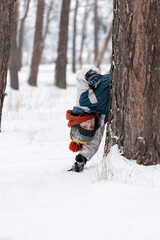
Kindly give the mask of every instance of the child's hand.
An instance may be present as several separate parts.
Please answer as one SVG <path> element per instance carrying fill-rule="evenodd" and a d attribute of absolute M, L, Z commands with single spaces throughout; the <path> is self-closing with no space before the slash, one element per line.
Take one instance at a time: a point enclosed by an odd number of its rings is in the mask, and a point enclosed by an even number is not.
<path fill-rule="evenodd" d="M 86 165 L 87 159 L 85 157 L 80 154 L 78 154 L 75 159 L 76 161 L 71 168 L 72 169 L 67 170 L 70 171 L 80 172 L 83 171 L 84 167 L 85 163 Z"/>
<path fill-rule="evenodd" d="M 88 81 L 88 85 L 92 88 L 97 88 L 98 84 L 101 82 L 102 76 L 103 75 L 98 74 L 94 71 L 93 70 L 89 70 L 85 75 L 85 79 Z"/>

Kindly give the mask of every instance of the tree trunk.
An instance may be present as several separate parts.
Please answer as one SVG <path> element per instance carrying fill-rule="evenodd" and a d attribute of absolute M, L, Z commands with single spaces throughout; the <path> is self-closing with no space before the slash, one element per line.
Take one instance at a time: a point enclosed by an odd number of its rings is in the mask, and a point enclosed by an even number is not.
<path fill-rule="evenodd" d="M 80 50 L 79 61 L 80 69 L 82 66 L 82 56 L 84 43 L 86 31 L 86 24 L 88 16 L 88 6 L 89 0 L 86 0 L 86 4 L 85 9 L 83 20 L 82 28 L 82 32 L 81 37 L 82 35 L 81 40 L 81 45 Z"/>
<path fill-rule="evenodd" d="M 94 5 L 94 58 L 95 62 L 96 62 L 98 54 L 98 11 L 97 0 L 95 0 Z"/>
<path fill-rule="evenodd" d="M 46 19 L 46 24 L 44 34 L 42 38 L 42 50 L 43 52 L 44 44 L 45 40 L 47 35 L 49 31 L 49 25 L 52 19 L 50 17 L 51 13 L 53 9 L 53 6 L 54 0 L 51 0 L 48 8 Z"/>
<path fill-rule="evenodd" d="M 25 13 L 21 21 L 19 33 L 19 45 L 18 49 L 19 53 L 18 66 L 18 68 L 19 72 L 22 66 L 22 51 L 23 45 L 24 31 L 24 27 L 25 21 L 27 17 L 28 12 L 30 3 L 30 0 L 27 0 L 26 8 Z"/>
<path fill-rule="evenodd" d="M 0 0 L 0 73 L 1 71 L 0 78 L 0 132 L 1 130 L 1 124 L 2 114 L 2 110 L 5 94 L 6 83 L 8 66 L 9 56 L 10 52 L 11 40 L 11 29 L 13 20 L 15 5 L 16 0 Z"/>
<path fill-rule="evenodd" d="M 99 55 L 96 66 L 99 68 L 101 64 L 106 51 L 108 47 L 108 44 L 112 34 L 112 25 L 109 32 L 109 33 L 106 38 L 103 46 L 102 50 Z"/>
<path fill-rule="evenodd" d="M 37 80 L 38 70 L 40 62 L 42 51 L 42 36 L 43 24 L 43 20 L 44 10 L 45 0 L 38 0 L 37 11 L 36 20 L 36 24 L 34 40 L 33 52 L 32 56 L 32 60 L 30 72 L 30 76 L 28 82 L 31 86 L 37 86 Z"/>
<path fill-rule="evenodd" d="M 18 59 L 19 55 L 17 45 L 17 26 L 18 22 L 19 8 L 19 1 L 17 1 L 15 7 L 15 11 L 13 23 L 12 30 L 11 48 L 10 55 L 9 63 L 10 77 L 10 85 L 14 90 L 18 90 L 19 89 L 18 74 Z"/>
<path fill-rule="evenodd" d="M 77 16 L 78 4 L 78 0 L 76 0 L 76 4 L 75 9 L 73 23 L 73 42 L 72 57 L 72 70 L 74 74 L 76 71 L 76 39 L 77 23 Z"/>
<path fill-rule="evenodd" d="M 129 159 L 136 159 L 137 163 L 147 165 L 160 163 L 160 80 L 160 13 L 160 1 L 154 0 L 153 1 L 145 0 L 140 1 L 138 0 L 114 0 L 114 11 L 113 34 L 113 61 L 111 74 L 112 82 L 112 98 L 111 102 L 112 116 L 110 113 L 110 121 L 112 133 L 108 131 L 106 144 L 109 148 L 105 150 L 107 152 L 112 144 L 118 142 L 119 148 L 123 147 L 124 156 Z"/>
<path fill-rule="evenodd" d="M 68 34 L 68 30 L 69 14 L 70 4 L 70 0 L 63 0 L 62 5 L 61 15 L 60 26 L 59 38 L 58 49 L 58 56 L 56 64 L 56 86 L 60 87 L 61 88 L 66 88 L 66 73 L 67 55 L 67 50 Z"/>

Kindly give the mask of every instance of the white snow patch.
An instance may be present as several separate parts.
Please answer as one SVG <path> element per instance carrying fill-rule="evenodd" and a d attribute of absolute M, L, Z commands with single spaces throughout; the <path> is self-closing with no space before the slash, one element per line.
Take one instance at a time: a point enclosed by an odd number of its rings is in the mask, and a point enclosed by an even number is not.
<path fill-rule="evenodd" d="M 7 95 L 5 101 L 3 114 L 2 131 L 0 134 L 0 240 L 62 240 L 66 239 L 73 240 L 98 240 L 96 239 L 104 240 L 108 239 L 113 240 L 121 239 L 126 240 L 159 240 L 160 232 L 159 225 L 160 205 L 160 165 L 147 167 L 137 165 L 134 161 L 130 161 L 122 157 L 119 152 L 117 145 L 113 147 L 106 160 L 103 160 L 103 151 L 104 139 L 99 151 L 87 165 L 82 173 L 67 172 L 67 169 L 71 167 L 74 161 L 75 155 L 67 149 L 70 142 L 65 113 L 67 109 L 71 109 L 74 104 L 76 97 L 76 90 L 74 86 L 75 80 L 75 75 L 70 73 L 70 67 L 68 68 L 67 77 L 69 85 L 66 90 L 59 89 L 53 86 L 54 76 L 54 65 L 47 66 L 45 65 L 40 67 L 40 73 L 38 77 L 38 88 L 27 86 L 27 80 L 29 69 L 24 67 L 19 75 L 20 79 L 20 90 L 16 92 L 7 87 Z M 101 168 L 105 161 L 108 171 L 107 181 L 102 180 L 98 182 L 98 177 L 101 173 Z"/>

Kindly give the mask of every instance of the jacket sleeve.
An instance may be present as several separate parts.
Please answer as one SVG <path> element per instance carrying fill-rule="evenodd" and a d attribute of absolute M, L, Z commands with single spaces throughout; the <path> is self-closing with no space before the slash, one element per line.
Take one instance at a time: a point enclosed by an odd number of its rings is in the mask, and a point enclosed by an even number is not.
<path fill-rule="evenodd" d="M 83 93 L 88 90 L 89 92 L 90 90 L 90 88 L 86 79 L 85 78 L 85 74 L 91 69 L 95 71 L 96 72 L 98 73 L 96 74 L 100 74 L 100 70 L 98 68 L 94 67 L 90 68 L 87 68 L 78 72 L 76 76 L 76 85 L 77 91 L 76 106 L 81 107 L 79 100 L 80 102 L 80 98 L 82 94 Z M 90 110 L 86 105 L 84 108 L 84 104 L 82 108 L 86 111 L 86 112 Z"/>
<path fill-rule="evenodd" d="M 104 126 L 100 128 L 96 131 L 96 132 L 91 142 L 85 145 L 84 144 L 82 150 L 79 151 L 79 155 L 80 154 L 86 158 L 88 162 L 91 159 L 98 150 L 103 136 L 104 130 Z"/>
<path fill-rule="evenodd" d="M 82 70 L 79 71 L 76 76 L 76 85 L 77 89 L 83 90 L 87 90 L 89 89 L 88 82 L 85 78 L 86 73 L 90 70 L 92 70 L 96 72 L 98 74 L 100 74 L 100 70 L 99 69 L 95 67 L 90 67 L 92 68 L 86 68 Z"/>

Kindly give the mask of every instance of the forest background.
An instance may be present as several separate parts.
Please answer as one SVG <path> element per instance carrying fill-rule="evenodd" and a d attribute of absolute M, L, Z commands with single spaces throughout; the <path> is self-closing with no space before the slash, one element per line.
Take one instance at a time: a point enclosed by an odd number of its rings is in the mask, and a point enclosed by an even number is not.
<path fill-rule="evenodd" d="M 113 16 L 113 2 L 109 0 L 84 0 L 80 1 L 75 15 L 76 1 L 63 0 L 63 2 L 71 5 L 62 16 L 66 24 L 67 12 L 69 18 L 68 39 L 65 38 L 66 34 L 62 34 L 62 40 L 67 41 L 67 55 L 63 52 L 58 50 L 61 17 L 62 1 L 20 0 L 18 5 L 13 24 L 11 53 L 7 78 L 7 86 L 5 90 L 0 137 L 0 239 L 11 240 L 49 240 L 54 238 L 58 240 L 69 239 L 99 239 L 103 240 L 110 239 L 115 240 L 119 239 L 128 240 L 159 240 L 160 190 L 160 169 L 159 165 L 148 166 L 138 165 L 135 160 L 129 160 L 124 157 L 116 145 L 111 148 L 108 155 L 104 157 L 104 149 L 105 135 L 98 152 L 86 166 L 81 174 L 67 172 L 74 162 L 75 156 L 68 148 L 70 141 L 65 115 L 66 109 L 71 109 L 75 103 L 76 92 L 75 83 L 76 72 L 82 68 L 97 64 L 96 40 L 98 36 L 98 56 L 102 52 L 102 60 L 100 67 L 102 74 L 110 71 L 112 54 L 110 34 Z M 76 58 L 76 70 L 73 69 L 73 43 L 75 16 L 77 17 Z M 58 71 L 56 65 L 62 54 L 63 63 L 66 67 L 66 76 L 60 77 L 64 82 L 57 82 L 56 72 L 64 75 L 64 66 Z M 25 26 L 23 32 L 22 65 L 19 60 L 20 34 L 21 26 Z M 15 0 L 1 1 L 1 7 L 8 3 L 11 7 Z M 34 61 L 40 59 L 40 55 L 35 54 L 36 49 L 43 50 L 41 61 Z M 96 12 L 97 8 L 98 24 L 98 34 L 95 34 L 96 24 Z M 121 54 L 126 48 L 117 41 L 117 45 L 121 47 Z M 35 29 L 37 20 L 43 28 Z M 67 27 L 63 23 L 62 27 L 65 32 Z M 7 7 L 1 8 L 3 12 L 7 11 Z M 43 39 L 45 35 L 44 44 L 39 44 Z M 3 75 L 1 71 L 0 82 L 1 84 Z M 143 138 L 138 138 L 142 144 Z M 44 18 L 41 17 L 44 9 Z M 38 5 L 40 10 L 37 15 Z M 31 74 L 35 78 L 30 78 Z"/>
<path fill-rule="evenodd" d="M 66 86 L 66 78 L 65 73 L 67 64 L 72 65 L 72 71 L 76 72 L 76 68 L 81 69 L 84 64 L 93 64 L 99 66 L 105 56 L 105 63 L 111 63 L 111 40 L 109 44 L 111 38 L 112 12 L 112 2 L 100 1 L 64 1 L 61 9 L 62 1 L 39 1 L 37 6 L 36 1 L 25 1 L 17 2 L 16 15 L 14 23 L 12 39 L 12 52 L 10 62 L 10 71 L 11 87 L 18 90 L 18 80 L 17 71 L 20 70 L 21 65 L 31 65 L 30 73 L 28 81 L 30 85 L 37 85 L 37 79 L 38 67 L 40 63 L 44 64 L 49 63 L 56 63 L 56 85 L 65 88 Z M 105 54 L 107 49 L 109 54 Z M 69 20 L 65 17 L 68 15 Z M 68 3 L 68 9 L 66 7 Z"/>

